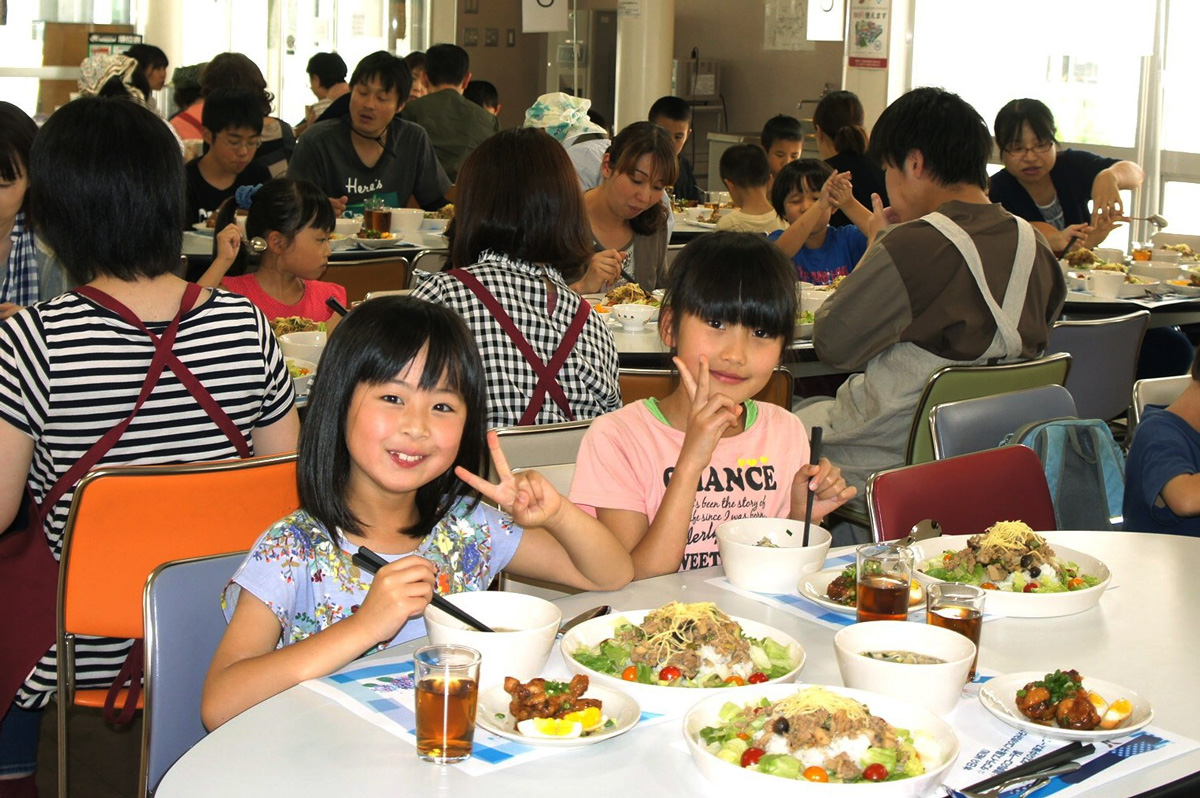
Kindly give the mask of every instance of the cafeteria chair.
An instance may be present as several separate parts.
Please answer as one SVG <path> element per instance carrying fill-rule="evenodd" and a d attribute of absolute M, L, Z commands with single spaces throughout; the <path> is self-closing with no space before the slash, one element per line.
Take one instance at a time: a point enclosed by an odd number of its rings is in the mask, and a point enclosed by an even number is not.
<path fill-rule="evenodd" d="M 933 441 L 929 420 L 932 409 L 941 404 L 1051 384 L 1064 384 L 1071 365 L 1071 354 L 1060 353 L 1027 361 L 994 365 L 952 365 L 941 368 L 931 374 L 918 401 L 911 425 L 906 448 L 905 465 L 929 462 L 934 459 Z"/>
<path fill-rule="evenodd" d="M 226 621 L 218 598 L 244 558 L 245 552 L 172 561 L 159 566 L 150 574 L 144 592 L 143 607 L 145 622 L 145 701 L 140 795 L 149 797 L 154 793 L 167 770 L 207 733 L 200 720 L 200 702 L 208 667 L 226 628 Z"/>
<path fill-rule="evenodd" d="M 627 405 L 650 397 L 664 397 L 674 391 L 678 384 L 679 376 L 675 369 L 647 369 L 621 368 L 619 372 L 619 383 L 623 404 Z M 776 405 L 790 410 L 793 393 L 794 377 L 785 367 L 778 367 L 774 371 L 766 386 L 753 397 L 756 401 Z"/>
<path fill-rule="evenodd" d="M 407 288 L 411 270 L 409 262 L 405 257 L 390 257 L 370 260 L 346 262 L 331 262 L 322 276 L 322 280 L 343 286 L 346 290 L 348 303 L 352 304 L 363 300 L 368 292 L 380 290 L 398 290 Z"/>
<path fill-rule="evenodd" d="M 1048 419 L 1076 416 L 1075 403 L 1070 393 L 1062 385 L 1047 385 L 1034 388 L 938 405 L 932 409 L 929 420 L 935 459 L 943 459 L 999 446 L 1005 437 L 1026 424 Z"/>
<path fill-rule="evenodd" d="M 1064 385 L 1074 398 L 1079 417 L 1101 419 L 1107 421 L 1126 414 L 1129 407 L 1140 348 L 1150 317 L 1149 310 L 1140 310 L 1126 315 L 1099 319 L 1061 320 L 1055 323 L 1050 333 L 1047 353 L 1066 352 L 1072 356 L 1070 372 Z"/>
<path fill-rule="evenodd" d="M 423 250 L 414 257 L 412 263 L 412 269 L 430 273 L 438 273 L 448 269 L 450 263 L 448 251 L 443 249 L 437 250 Z"/>
<path fill-rule="evenodd" d="M 873 539 L 880 542 L 904 538 L 916 526 L 937 526 L 942 535 L 979 534 L 1000 520 L 1021 520 L 1037 531 L 1056 530 L 1055 513 L 1041 462 L 1030 448 L 1023 446 L 1006 446 L 945 459 L 881 471 L 871 475 L 866 486 L 866 497 Z"/>
<path fill-rule="evenodd" d="M 1146 415 L 1146 410 L 1155 406 L 1166 407 L 1177 399 L 1192 381 L 1189 373 L 1184 375 L 1138 380 L 1133 384 L 1130 426 L 1129 430 L 1130 442 L 1135 428 Z"/>
<path fill-rule="evenodd" d="M 294 454 L 187 464 L 103 467 L 90 471 L 77 485 L 62 538 L 57 611 L 58 691 L 57 695 L 59 798 L 68 796 L 69 735 L 68 710 L 73 705 L 103 708 L 108 689 L 76 690 L 75 640 L 81 635 L 140 640 L 144 636 L 142 597 L 147 578 L 156 567 L 170 560 L 246 550 L 268 526 L 299 508 Z M 136 674 L 130 688 L 120 690 L 115 704 L 123 707 L 131 689 L 140 694 L 140 676 Z M 137 695 L 137 707 L 144 707 L 144 696 Z"/>
<path fill-rule="evenodd" d="M 401 289 L 397 290 L 388 290 L 370 291 L 365 295 L 364 300 L 365 301 L 386 296 L 406 296 L 412 293 L 412 289 Z"/>

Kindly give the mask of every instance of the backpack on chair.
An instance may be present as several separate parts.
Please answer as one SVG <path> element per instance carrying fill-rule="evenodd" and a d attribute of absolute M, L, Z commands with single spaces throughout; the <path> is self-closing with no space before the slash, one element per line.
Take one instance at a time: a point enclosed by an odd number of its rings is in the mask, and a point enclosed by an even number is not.
<path fill-rule="evenodd" d="M 1058 418 L 1024 425 L 1005 439 L 1005 445 L 1025 445 L 1035 452 L 1042 463 L 1054 505 L 1059 530 L 1111 530 L 1120 526 L 1125 478 L 1125 464 L 1124 455 L 1105 422 L 1097 419 Z"/>

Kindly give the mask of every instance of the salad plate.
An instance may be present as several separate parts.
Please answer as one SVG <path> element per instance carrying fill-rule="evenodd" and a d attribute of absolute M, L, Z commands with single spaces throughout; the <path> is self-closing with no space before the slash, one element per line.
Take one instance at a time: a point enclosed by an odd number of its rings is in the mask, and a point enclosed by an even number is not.
<path fill-rule="evenodd" d="M 697 703 L 686 713 L 683 723 L 685 740 L 698 770 L 709 780 L 734 795 L 759 795 L 796 794 L 828 796 L 835 798 L 870 795 L 875 798 L 905 798 L 934 794 L 959 755 L 960 745 L 957 736 L 948 723 L 928 710 L 902 700 L 880 694 L 838 686 L 819 686 L 799 684 L 754 685 L 736 692 L 708 697 Z M 764 700 L 773 704 L 812 687 L 819 687 L 836 697 L 852 699 L 896 729 L 908 730 L 925 772 L 905 778 L 893 778 L 880 782 L 834 783 L 781 781 L 779 776 L 747 768 L 718 757 L 700 736 L 703 729 L 721 727 L 728 723 L 721 713 L 729 703 L 737 707 L 758 704 Z M 805 756 L 821 761 L 821 752 L 802 752 L 802 771 Z M 795 789 L 787 789 L 789 782 Z"/>
<path fill-rule="evenodd" d="M 1126 736 L 1150 723 L 1154 714 L 1150 703 L 1142 696 L 1124 687 L 1105 681 L 1084 676 L 1082 682 L 1084 688 L 1099 695 L 1107 701 L 1115 701 L 1120 698 L 1128 700 L 1133 707 L 1129 718 L 1119 727 L 1112 729 L 1076 730 L 1038 723 L 1024 716 L 1016 706 L 1016 692 L 1027 684 L 1047 677 L 1045 671 L 1029 671 L 998 676 L 987 681 L 980 689 L 979 700 L 983 707 L 999 720 L 1012 727 L 1031 734 L 1058 740 L 1097 742 Z"/>
<path fill-rule="evenodd" d="M 989 615 L 1031 618 L 1058 617 L 1084 612 L 1095 606 L 1111 581 L 1111 573 L 1107 565 L 1090 555 L 1057 545 L 1051 540 L 1047 540 L 1058 560 L 1074 563 L 1081 574 L 1096 578 L 1099 582 L 1093 587 L 1052 593 L 1016 592 L 1009 590 L 987 590 L 986 610 Z M 915 548 L 914 578 L 926 585 L 946 581 L 929 575 L 925 571 L 933 559 L 940 558 L 945 552 L 956 552 L 966 547 L 969 535 L 954 535 L 922 540 Z"/>
<path fill-rule="evenodd" d="M 611 725 L 606 724 L 585 736 L 566 738 L 542 737 L 526 735 L 517 730 L 516 723 L 510 714 L 509 706 L 512 698 L 500 684 L 482 691 L 478 699 L 477 726 L 495 735 L 531 746 L 565 748 L 572 748 L 592 745 L 620 735 L 635 727 L 640 720 L 641 710 L 636 701 L 623 693 L 600 686 L 590 686 L 582 697 L 598 699 L 602 702 L 602 714 Z"/>
<path fill-rule="evenodd" d="M 615 635 L 619 627 L 629 624 L 641 626 L 649 614 L 659 610 L 636 610 L 602 616 L 583 623 L 568 632 L 560 642 L 562 657 L 571 674 L 586 674 L 593 685 L 623 692 L 633 697 L 643 709 L 658 712 L 681 712 L 703 696 L 715 693 L 736 693 L 749 686 L 722 682 L 711 687 L 682 686 L 683 679 L 677 680 L 678 684 L 660 683 L 655 676 L 660 676 L 664 662 L 649 668 L 652 684 L 622 679 L 624 671 L 633 665 L 629 662 L 609 663 L 608 672 L 602 672 L 584 664 L 576 658 L 577 653 L 586 656 Z M 762 672 L 788 670 L 768 679 L 765 684 L 794 682 L 804 664 L 806 655 L 799 642 L 789 635 L 773 627 L 750 620 L 732 616 L 725 616 L 738 625 L 745 637 L 759 641 L 768 638 L 775 643 L 770 647 L 776 653 L 780 663 L 762 667 Z M 710 670 L 707 675 L 725 678 L 718 665 L 718 670 Z M 760 646 L 760 652 L 751 656 L 767 657 Z M 697 678 L 706 674 L 703 669 Z"/>
<path fill-rule="evenodd" d="M 799 584 L 799 591 L 800 595 L 830 610 L 844 614 L 856 615 L 856 606 L 840 604 L 828 598 L 827 592 L 829 584 L 843 572 L 848 565 L 844 565 L 824 569 L 814 573 L 806 575 Z M 910 604 L 909 613 L 924 609 L 924 594 L 914 599 L 910 597 Z"/>

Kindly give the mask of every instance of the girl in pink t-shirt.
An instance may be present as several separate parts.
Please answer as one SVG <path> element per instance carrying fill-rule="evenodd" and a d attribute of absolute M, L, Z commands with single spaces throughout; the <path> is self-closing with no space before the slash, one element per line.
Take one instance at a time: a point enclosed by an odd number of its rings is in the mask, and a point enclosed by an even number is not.
<path fill-rule="evenodd" d="M 216 255 L 212 264 L 198 282 L 205 287 L 220 286 L 249 298 L 270 319 L 298 316 L 325 323 L 330 333 L 340 318 L 325 303 L 331 297 L 346 306 L 347 296 L 344 286 L 316 280 L 326 270 L 330 249 L 328 240 L 335 227 L 335 215 L 325 195 L 312 182 L 279 178 L 257 187 L 243 187 L 221 205 L 217 213 Z M 243 237 L 264 239 L 268 247 L 258 256 L 250 255 L 242 245 Z M 235 219 L 238 208 L 248 209 L 244 231 Z M 252 273 L 230 276 L 227 271 L 245 269 L 248 261 Z"/>
<path fill-rule="evenodd" d="M 723 521 L 745 517 L 803 517 L 808 490 L 816 491 L 812 520 L 817 521 L 856 494 L 827 459 L 810 466 L 806 431 L 797 417 L 783 408 L 757 403 L 751 398 L 765 387 L 793 334 L 796 308 L 794 272 L 783 255 L 760 234 L 720 232 L 696 239 L 682 250 L 671 268 L 660 315 L 659 336 L 674 352 L 681 383 L 669 396 L 630 404 L 593 422 L 582 442 L 569 499 L 594 513 L 631 551 L 637 579 L 719 563 L 714 530 Z"/>

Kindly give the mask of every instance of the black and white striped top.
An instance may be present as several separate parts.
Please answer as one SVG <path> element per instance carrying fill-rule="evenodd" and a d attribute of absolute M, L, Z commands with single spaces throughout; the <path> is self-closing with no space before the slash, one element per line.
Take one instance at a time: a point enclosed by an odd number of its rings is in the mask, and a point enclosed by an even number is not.
<path fill-rule="evenodd" d="M 34 452 L 28 480 L 36 501 L 42 501 L 55 481 L 109 429 L 130 415 L 155 350 L 148 336 L 79 294 L 68 293 L 22 311 L 0 325 L 0 419 L 34 440 Z M 182 318 L 173 351 L 207 389 L 250 443 L 252 430 L 279 421 L 294 404 L 292 381 L 266 318 L 244 297 L 218 290 Z M 168 368 L 128 429 L 100 465 L 178 463 L 237 458 L 234 447 Z M 76 653 L 80 688 L 107 686 L 115 678 L 130 641 L 81 640 Z M 53 649 L 38 665 L 16 700 L 26 707 L 43 705 L 56 684 Z M 61 553 L 61 538 L 73 494 L 73 488 L 48 512 L 44 529 L 56 559 Z M 147 323 L 160 336 L 169 322 Z"/>

